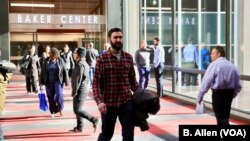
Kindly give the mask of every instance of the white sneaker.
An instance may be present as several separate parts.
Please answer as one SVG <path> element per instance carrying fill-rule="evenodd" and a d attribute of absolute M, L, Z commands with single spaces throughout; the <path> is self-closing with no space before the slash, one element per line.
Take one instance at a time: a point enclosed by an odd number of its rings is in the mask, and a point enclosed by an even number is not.
<path fill-rule="evenodd" d="M 51 118 L 54 118 L 55 116 L 54 112 L 52 115 L 51 113 Z"/>

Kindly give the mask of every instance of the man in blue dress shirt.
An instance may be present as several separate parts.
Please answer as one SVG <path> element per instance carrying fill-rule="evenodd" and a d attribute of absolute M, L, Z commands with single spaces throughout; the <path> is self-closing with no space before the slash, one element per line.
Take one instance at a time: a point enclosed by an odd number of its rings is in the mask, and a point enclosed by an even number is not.
<path fill-rule="evenodd" d="M 193 40 L 194 39 L 190 38 L 188 40 L 188 45 L 184 47 L 182 56 L 183 58 L 182 66 L 185 68 L 196 69 L 198 65 L 198 48 L 194 45 L 193 44 Z M 185 81 L 186 86 L 189 86 L 191 81 L 191 85 L 195 86 L 197 83 L 197 74 L 188 73 L 184 73 Z"/>
<path fill-rule="evenodd" d="M 217 122 L 218 125 L 229 125 L 229 119 L 230 115 L 231 105 L 233 98 L 237 96 L 237 94 L 241 91 L 242 87 L 240 82 L 240 78 L 239 71 L 236 67 L 235 65 L 228 61 L 225 57 L 225 52 L 223 48 L 224 47 L 218 46 L 212 49 L 212 51 L 211 56 L 212 62 L 208 67 L 202 80 L 201 87 L 200 91 L 197 98 L 197 102 L 201 102 L 202 101 L 205 94 L 211 87 L 212 91 L 212 104 L 215 115 Z"/>
<path fill-rule="evenodd" d="M 165 52 L 162 46 L 161 44 L 160 46 L 160 40 L 157 36 L 155 39 L 154 37 L 154 48 L 155 46 L 154 53 L 154 60 L 153 60 L 155 71 L 155 76 L 157 87 L 157 95 L 160 97 L 162 97 L 163 93 L 163 74 L 165 58 Z"/>

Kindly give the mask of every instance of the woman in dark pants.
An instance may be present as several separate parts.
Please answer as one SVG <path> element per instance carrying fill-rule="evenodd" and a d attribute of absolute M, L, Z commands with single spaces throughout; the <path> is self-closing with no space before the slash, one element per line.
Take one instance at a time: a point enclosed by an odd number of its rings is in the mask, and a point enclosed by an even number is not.
<path fill-rule="evenodd" d="M 41 80 L 40 82 L 41 84 L 46 86 L 46 91 L 49 103 L 49 109 L 51 113 L 51 117 L 53 118 L 58 111 L 62 117 L 63 115 L 62 111 L 64 107 L 63 89 L 64 83 L 67 87 L 68 83 L 68 78 L 66 74 L 67 71 L 66 70 L 64 62 L 59 56 L 59 51 L 55 48 L 53 48 L 50 50 L 49 57 L 44 60 L 43 63 L 42 67 Z"/>
<path fill-rule="evenodd" d="M 89 78 L 89 67 L 87 63 L 85 58 L 86 54 L 86 49 L 81 47 L 77 47 L 73 54 L 73 57 L 76 63 L 72 73 L 71 85 L 72 89 L 73 105 L 73 109 L 76 116 L 77 124 L 78 125 L 71 130 L 69 131 L 78 132 L 82 132 L 83 124 L 83 117 L 91 122 L 92 122 L 94 129 L 94 133 L 96 130 L 98 122 L 98 118 L 95 117 L 86 112 L 87 111 L 82 110 L 82 106 L 88 94 L 88 90 L 89 90 L 88 86 Z"/>

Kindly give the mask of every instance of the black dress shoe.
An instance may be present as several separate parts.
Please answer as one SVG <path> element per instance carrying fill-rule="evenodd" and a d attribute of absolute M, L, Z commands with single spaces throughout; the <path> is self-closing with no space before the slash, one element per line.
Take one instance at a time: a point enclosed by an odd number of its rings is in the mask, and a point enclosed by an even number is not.
<path fill-rule="evenodd" d="M 78 132 L 82 132 L 82 129 L 75 127 L 71 130 L 69 130 L 69 131 L 77 133 Z"/>

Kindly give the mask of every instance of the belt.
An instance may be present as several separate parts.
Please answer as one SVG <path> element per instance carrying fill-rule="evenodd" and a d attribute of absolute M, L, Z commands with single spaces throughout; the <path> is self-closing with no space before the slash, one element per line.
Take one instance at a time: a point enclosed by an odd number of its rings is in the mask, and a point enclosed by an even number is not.
<path fill-rule="evenodd" d="M 214 93 L 221 92 L 234 92 L 234 89 L 212 89 L 213 94 Z"/>

